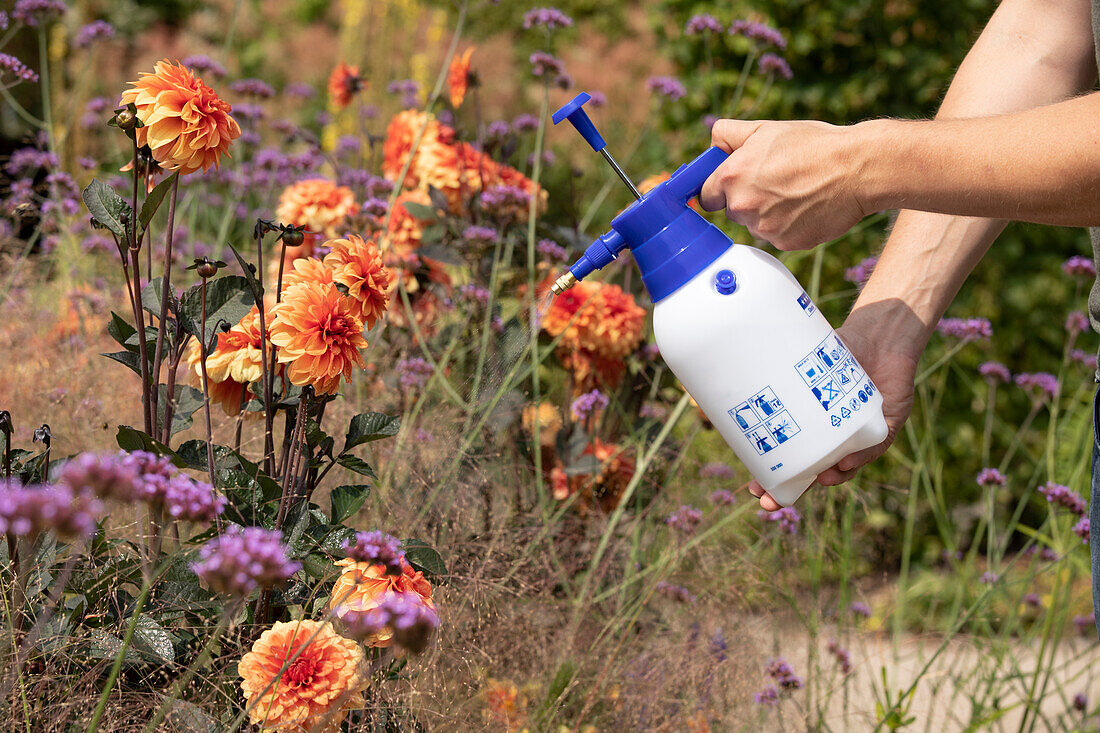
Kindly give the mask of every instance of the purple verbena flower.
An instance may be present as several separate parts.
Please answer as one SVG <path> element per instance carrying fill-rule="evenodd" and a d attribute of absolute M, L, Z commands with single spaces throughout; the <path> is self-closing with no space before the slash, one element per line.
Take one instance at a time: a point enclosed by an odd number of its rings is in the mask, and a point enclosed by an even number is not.
<path fill-rule="evenodd" d="M 478 285 L 471 283 L 461 286 L 460 293 L 466 297 L 477 301 L 483 305 L 487 304 L 491 295 L 488 289 Z"/>
<path fill-rule="evenodd" d="M 1079 712 L 1086 712 L 1088 705 L 1088 699 L 1084 692 L 1078 692 L 1074 697 L 1072 702 L 1073 708 Z"/>
<path fill-rule="evenodd" d="M 1006 477 L 1000 471 L 995 468 L 991 468 L 987 467 L 982 469 L 977 476 L 977 482 L 979 486 L 983 487 L 1000 486 L 1004 486 L 1006 482 Z"/>
<path fill-rule="evenodd" d="M 269 530 L 259 527 L 242 528 L 238 525 L 232 525 L 227 529 L 202 546 L 199 561 L 191 565 L 191 569 L 207 587 L 217 593 L 244 598 L 258 588 L 268 588 L 286 581 L 302 568 L 302 564 L 289 560 L 281 531 Z"/>
<path fill-rule="evenodd" d="M 594 412 L 605 409 L 609 403 L 608 397 L 598 390 L 594 390 L 579 396 L 571 404 L 571 413 L 574 419 L 580 421 L 585 419 Z"/>
<path fill-rule="evenodd" d="M 362 531 L 356 533 L 354 543 L 348 542 L 343 546 L 347 556 L 354 561 L 384 566 L 387 574 L 392 575 L 401 575 L 407 560 L 399 539 L 378 530 L 366 532 Z"/>
<path fill-rule="evenodd" d="M 312 99 L 316 94 L 316 90 L 310 85 L 302 83 L 293 83 L 288 85 L 283 89 L 283 93 L 287 96 L 302 99 Z"/>
<path fill-rule="evenodd" d="M 937 326 L 937 330 L 943 335 L 968 341 L 991 338 L 992 334 L 991 324 L 987 319 L 979 318 L 942 318 Z"/>
<path fill-rule="evenodd" d="M 387 87 L 387 92 L 402 95 L 402 103 L 405 108 L 412 108 L 417 106 L 419 102 L 420 90 L 420 85 L 417 81 L 410 79 L 392 81 Z"/>
<path fill-rule="evenodd" d="M 709 645 L 709 650 L 718 662 L 726 661 L 727 657 L 728 644 L 720 628 L 715 630 Z"/>
<path fill-rule="evenodd" d="M 763 23 L 741 20 L 732 22 L 728 32 L 732 35 L 740 35 L 751 40 L 758 41 L 762 46 L 772 45 L 780 49 L 786 48 L 787 42 L 782 33 L 776 29 Z"/>
<path fill-rule="evenodd" d="M 722 23 L 717 20 L 714 16 L 706 13 L 703 13 L 692 16 L 685 25 L 685 33 L 688 35 L 693 35 L 710 32 L 717 33 L 722 33 L 725 29 Z"/>
<path fill-rule="evenodd" d="M 9 26 L 10 22 L 8 14 L 6 11 L 0 11 L 0 31 L 7 30 Z"/>
<path fill-rule="evenodd" d="M 1095 626 L 1095 614 L 1091 613 L 1086 616 L 1078 615 L 1073 618 L 1073 623 L 1079 635 L 1086 636 L 1092 636 L 1092 631 Z"/>
<path fill-rule="evenodd" d="M 731 505 L 736 503 L 736 496 L 734 492 L 724 489 L 719 489 L 713 492 L 712 492 L 709 498 L 712 504 L 719 505 Z"/>
<path fill-rule="evenodd" d="M 802 688 L 803 684 L 802 678 L 794 674 L 793 670 L 787 662 L 781 658 L 777 658 L 770 661 L 767 668 L 767 672 L 770 677 L 777 682 L 780 688 L 785 691 L 789 691 Z"/>
<path fill-rule="evenodd" d="M 878 261 L 878 256 L 873 256 L 864 259 L 856 265 L 846 269 L 844 279 L 862 288 L 865 285 Z"/>
<path fill-rule="evenodd" d="M 195 481 L 177 470 L 168 458 L 143 451 L 135 451 L 129 455 L 139 472 L 135 494 L 137 498 L 166 511 L 171 518 L 192 521 L 211 521 L 223 512 L 226 504 L 225 498 L 216 494 L 211 485 Z"/>
<path fill-rule="evenodd" d="M 532 66 L 532 73 L 537 77 L 541 77 L 546 76 L 552 81 L 564 75 L 565 71 L 563 62 L 548 53 L 540 51 L 536 51 L 530 55 L 529 61 Z"/>
<path fill-rule="evenodd" d="M 1073 528 L 1073 532 L 1082 539 L 1083 544 L 1089 544 L 1090 534 L 1090 518 L 1087 516 L 1081 516 Z"/>
<path fill-rule="evenodd" d="M 419 652 L 426 648 L 430 636 L 439 625 L 439 617 L 433 606 L 427 605 L 415 593 L 387 592 L 379 604 L 370 608 L 343 607 L 339 612 L 341 620 L 345 623 L 353 636 L 363 639 L 390 632 L 397 644 L 414 652 Z"/>
<path fill-rule="evenodd" d="M 851 672 L 852 668 L 849 651 L 841 646 L 835 638 L 829 641 L 826 648 L 836 659 L 842 674 L 847 674 Z"/>
<path fill-rule="evenodd" d="M 1065 330 L 1072 335 L 1075 335 L 1087 331 L 1090 327 L 1088 315 L 1081 311 L 1072 311 L 1067 317 L 1065 324 Z"/>
<path fill-rule="evenodd" d="M 1038 593 L 1030 592 L 1023 596 L 1022 600 L 1024 604 L 1030 607 L 1037 608 L 1041 606 L 1041 598 Z"/>
<path fill-rule="evenodd" d="M 1016 375 L 1014 379 L 1015 383 L 1023 389 L 1034 389 L 1034 397 L 1038 400 L 1055 397 L 1059 391 L 1059 383 L 1057 379 L 1054 375 L 1043 372 L 1037 373 L 1021 373 Z"/>
<path fill-rule="evenodd" d="M 560 28 L 567 28 L 573 26 L 573 20 L 567 15 L 557 8 L 537 8 L 527 12 L 523 18 L 523 29 L 530 29 L 536 27 L 542 27 L 550 31 Z"/>
<path fill-rule="evenodd" d="M 367 215 L 377 218 L 384 217 L 388 209 L 388 200 L 376 197 L 370 197 L 365 200 L 361 208 L 362 212 Z"/>
<path fill-rule="evenodd" d="M 773 706 L 777 704 L 779 696 L 778 691 L 775 686 L 768 686 L 754 694 L 754 703 L 762 705 Z"/>
<path fill-rule="evenodd" d="M 399 373 L 399 383 L 405 390 L 415 390 L 422 389 L 426 384 L 433 371 L 431 366 L 425 359 L 418 357 L 400 360 L 396 366 Z"/>
<path fill-rule="evenodd" d="M 505 185 L 499 185 L 486 188 L 482 193 L 480 199 L 483 206 L 490 209 L 509 207 L 523 207 L 529 204 L 531 196 L 528 192 L 515 186 Z"/>
<path fill-rule="evenodd" d="M 139 465 L 124 452 L 113 454 L 87 452 L 79 455 L 69 460 L 62 469 L 57 482 L 67 485 L 76 493 L 89 492 L 103 499 L 114 499 L 128 503 L 136 498 L 138 481 L 141 474 Z"/>
<path fill-rule="evenodd" d="M 596 90 L 589 91 L 590 98 L 588 105 L 593 108 L 599 108 L 605 106 L 607 102 L 607 97 L 602 91 Z"/>
<path fill-rule="evenodd" d="M 275 96 L 275 90 L 268 84 L 260 79 L 252 78 L 247 78 L 234 81 L 230 85 L 230 89 L 235 93 L 265 99 Z"/>
<path fill-rule="evenodd" d="M 14 177 L 35 173 L 41 169 L 50 170 L 59 166 L 59 161 L 56 155 L 48 151 L 40 150 L 34 147 L 24 147 L 16 150 L 12 153 L 4 167 L 5 172 Z"/>
<path fill-rule="evenodd" d="M 1004 364 L 994 361 L 985 362 L 979 366 L 979 374 L 992 383 L 999 382 L 1006 383 L 1011 380 L 1011 374 L 1008 368 Z"/>
<path fill-rule="evenodd" d="M 59 17 L 67 12 L 68 8 L 66 4 L 60 0 L 16 0 L 11 17 L 31 27 L 36 27 L 41 24 L 45 24 Z"/>
<path fill-rule="evenodd" d="M 1093 369 L 1097 369 L 1097 356 L 1095 352 L 1091 352 L 1080 349 L 1072 349 L 1069 356 L 1071 362 Z"/>
<path fill-rule="evenodd" d="M 512 123 L 512 129 L 518 133 L 533 131 L 537 129 L 539 125 L 538 118 L 532 115 L 524 113 L 517 116 Z"/>
<path fill-rule="evenodd" d="M 101 513 L 102 506 L 90 492 L 76 491 L 64 484 L 53 486 L 24 486 L 16 479 L 0 479 L 0 534 L 8 533 L 17 537 L 34 538 L 46 531 L 52 531 L 61 537 L 86 537 L 95 532 L 97 516 Z"/>
<path fill-rule="evenodd" d="M 685 587 L 663 581 L 659 581 L 655 587 L 655 591 L 674 601 L 687 604 L 696 603 L 696 596 Z"/>
<path fill-rule="evenodd" d="M 710 462 L 702 466 L 699 470 L 699 474 L 700 478 L 708 478 L 731 479 L 736 475 L 733 470 L 727 463 L 721 462 Z"/>
<path fill-rule="evenodd" d="M 660 403 L 646 401 L 639 409 L 638 416 L 644 419 L 651 419 L 663 421 L 668 417 L 668 408 L 664 405 Z"/>
<path fill-rule="evenodd" d="M 96 20 L 81 27 L 74 36 L 73 45 L 77 48 L 86 48 L 90 46 L 98 40 L 105 40 L 113 38 L 116 32 L 113 26 L 109 23 L 103 20 Z"/>
<path fill-rule="evenodd" d="M 866 618 L 870 618 L 872 614 L 870 606 L 865 603 L 857 601 L 852 601 L 849 606 L 849 611 L 854 615 Z"/>
<path fill-rule="evenodd" d="M 1092 260 L 1086 257 L 1078 256 L 1069 257 L 1062 265 L 1063 271 L 1068 275 L 1090 280 L 1096 277 L 1096 269 Z"/>
<path fill-rule="evenodd" d="M 486 127 L 484 135 L 484 144 L 487 146 L 494 146 L 502 144 L 510 134 L 512 129 L 508 122 L 501 120 L 494 120 Z"/>
<path fill-rule="evenodd" d="M 788 62 L 778 55 L 771 53 L 766 53 L 760 56 L 757 66 L 760 72 L 764 74 L 774 74 L 786 80 L 790 80 L 793 76 L 793 72 Z"/>
<path fill-rule="evenodd" d="M 766 522 L 776 522 L 781 532 L 793 535 L 797 533 L 801 517 L 798 511 L 792 507 L 785 507 L 775 511 L 759 510 L 756 515 Z"/>
<path fill-rule="evenodd" d="M 257 121 L 266 118 L 266 110 L 260 105 L 248 103 L 238 103 L 233 105 L 233 113 L 235 117 L 248 121 Z"/>
<path fill-rule="evenodd" d="M 4 53 L 0 53 L 0 80 L 6 76 L 10 76 L 22 81 L 35 82 L 39 79 L 38 74 L 29 68 L 14 56 Z"/>
<path fill-rule="evenodd" d="M 468 243 L 484 245 L 496 242 L 498 235 L 495 229 L 488 227 L 476 225 L 470 225 L 463 230 L 462 238 Z"/>
<path fill-rule="evenodd" d="M 688 505 L 681 505 L 680 508 L 668 516 L 665 520 L 666 525 L 683 533 L 690 533 L 694 531 L 701 522 L 703 517 L 702 511 L 695 507 Z"/>
<path fill-rule="evenodd" d="M 986 571 L 980 576 L 979 581 L 984 584 L 991 585 L 997 582 L 1000 578 L 999 574 L 990 571 Z"/>
<path fill-rule="evenodd" d="M 566 259 L 568 255 L 567 250 L 556 242 L 550 239 L 542 239 L 538 241 L 536 248 L 540 254 L 549 259 L 562 261 Z"/>
<path fill-rule="evenodd" d="M 180 63 L 191 70 L 200 74 L 209 74 L 216 78 L 224 77 L 227 73 L 226 68 L 208 56 L 199 54 L 201 55 L 193 55 L 183 58 Z"/>
<path fill-rule="evenodd" d="M 652 93 L 656 94 L 665 98 L 669 101 L 676 101 L 682 98 L 687 94 L 686 89 L 682 83 L 676 78 L 667 76 L 654 76 L 646 80 L 646 88 Z"/>
<path fill-rule="evenodd" d="M 1068 509 L 1079 516 L 1083 516 L 1087 510 L 1087 503 L 1078 493 L 1066 486 L 1048 482 L 1039 488 L 1039 493 L 1043 495 L 1048 502 Z"/>

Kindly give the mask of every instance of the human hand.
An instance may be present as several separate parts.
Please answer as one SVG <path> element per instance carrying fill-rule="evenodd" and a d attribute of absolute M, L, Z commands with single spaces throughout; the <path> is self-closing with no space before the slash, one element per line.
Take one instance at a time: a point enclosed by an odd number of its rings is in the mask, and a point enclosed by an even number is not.
<path fill-rule="evenodd" d="M 883 397 L 883 411 L 888 427 L 887 438 L 877 445 L 846 456 L 818 476 L 817 483 L 826 486 L 838 485 L 851 479 L 859 468 L 875 460 L 885 453 L 906 421 L 913 407 L 914 385 L 919 353 L 911 344 L 898 344 L 890 337 L 894 322 L 870 312 L 873 308 L 855 309 L 838 332 L 857 360 L 864 368 Z M 761 508 L 774 512 L 782 507 L 756 480 L 749 483 L 748 491 L 760 500 Z"/>
<path fill-rule="evenodd" d="M 818 244 L 841 236 L 869 212 L 861 202 L 858 189 L 861 161 L 858 126 L 840 127 L 814 121 L 745 121 L 725 119 L 716 122 L 712 129 L 712 144 L 730 152 L 730 156 L 704 184 L 698 201 L 708 212 L 725 208 L 728 218 L 747 227 L 753 236 L 770 242 L 780 250 L 808 249 Z"/>

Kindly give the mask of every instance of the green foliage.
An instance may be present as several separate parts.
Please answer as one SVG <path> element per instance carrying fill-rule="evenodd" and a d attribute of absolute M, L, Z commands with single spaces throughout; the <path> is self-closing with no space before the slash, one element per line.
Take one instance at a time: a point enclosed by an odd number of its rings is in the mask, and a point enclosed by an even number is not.
<path fill-rule="evenodd" d="M 132 207 L 111 188 L 97 179 L 93 179 L 91 183 L 84 189 L 82 196 L 86 206 L 94 219 L 109 230 L 121 240 L 128 240 L 128 223 L 132 214 Z"/>

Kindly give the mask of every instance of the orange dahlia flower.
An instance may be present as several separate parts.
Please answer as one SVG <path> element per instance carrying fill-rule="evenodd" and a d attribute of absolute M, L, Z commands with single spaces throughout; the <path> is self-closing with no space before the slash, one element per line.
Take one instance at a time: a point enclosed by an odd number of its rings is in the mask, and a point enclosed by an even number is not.
<path fill-rule="evenodd" d="M 385 573 L 385 566 L 356 561 L 346 558 L 335 563 L 344 568 L 334 585 L 329 606 L 336 618 L 343 619 L 351 613 L 360 613 L 379 606 L 388 594 L 395 593 L 408 594 L 421 603 L 434 608 L 432 597 L 432 587 L 420 571 L 416 571 L 406 561 L 401 575 L 389 575 Z M 393 630 L 385 629 L 368 641 L 371 646 L 384 647 L 392 644 Z"/>
<path fill-rule="evenodd" d="M 347 217 L 355 213 L 356 204 L 353 192 L 347 187 L 339 186 L 327 179 L 318 178 L 299 181 L 286 187 L 280 196 L 276 216 L 281 223 L 296 226 L 303 226 L 313 232 L 323 233 L 329 237 L 336 236 L 338 227 L 342 225 Z"/>
<path fill-rule="evenodd" d="M 334 276 L 333 267 L 317 257 L 302 257 L 292 261 L 285 267 L 282 280 L 283 291 L 292 286 L 304 282 L 313 282 L 321 284 L 330 284 L 334 282 Z"/>
<path fill-rule="evenodd" d="M 225 413 L 232 416 L 239 414 L 244 391 L 248 385 L 262 380 L 262 361 L 260 329 L 258 308 L 254 305 L 238 324 L 232 326 L 228 332 L 219 334 L 217 344 L 206 360 L 208 383 L 211 400 L 220 405 Z M 188 356 L 190 382 L 194 387 L 202 389 L 199 343 L 192 340 Z M 269 326 L 272 315 L 269 311 L 265 316 Z"/>
<path fill-rule="evenodd" d="M 619 286 L 605 284 L 598 289 L 591 303 L 595 315 L 591 323 L 590 340 L 587 346 L 601 356 L 608 358 L 622 358 L 636 349 L 644 337 L 646 317 L 646 310 L 637 305 L 632 295 L 623 291 Z"/>
<path fill-rule="evenodd" d="M 583 511 L 596 505 L 605 511 L 612 511 L 618 504 L 635 471 L 634 457 L 619 446 L 601 441 L 599 438 L 594 438 L 592 443 L 583 451 L 582 455 L 592 455 L 598 462 L 601 470 L 595 475 L 567 475 L 560 463 L 552 468 L 550 475 L 552 493 L 556 499 L 563 500 L 580 491 L 578 507 Z"/>
<path fill-rule="evenodd" d="M 246 698 L 251 722 L 264 731 L 292 731 L 296 733 L 316 733 L 336 731 L 350 710 L 364 706 L 362 693 L 369 684 L 362 648 L 355 641 L 339 636 L 329 624 L 306 620 L 276 623 L 264 632 L 238 664 L 242 690 Z"/>
<path fill-rule="evenodd" d="M 455 55 L 448 70 L 447 82 L 451 104 L 455 108 L 460 107 L 464 99 L 469 83 L 470 62 L 474 47 L 469 47 L 464 53 Z"/>
<path fill-rule="evenodd" d="M 439 123 L 434 116 L 428 113 L 412 109 L 400 112 L 393 117 L 387 128 L 386 135 L 383 145 L 383 158 L 382 171 L 384 176 L 396 183 L 422 127 L 424 131 L 405 179 L 402 184 L 403 188 L 414 190 L 420 186 L 420 171 L 416 159 L 422 151 L 439 145 L 448 146 L 453 142 L 453 130 Z"/>
<path fill-rule="evenodd" d="M 383 265 L 380 253 L 373 241 L 365 241 L 359 236 L 351 235 L 346 239 L 329 240 L 326 244 L 332 249 L 323 262 L 333 270 L 333 280 L 347 287 L 349 295 L 359 307 L 357 314 L 369 330 L 385 313 L 388 303 L 388 290 L 390 283 L 390 274 Z"/>
<path fill-rule="evenodd" d="M 561 337 L 560 345 L 566 348 L 577 349 L 588 343 L 595 311 L 591 305 L 601 284 L 592 281 L 582 280 L 553 299 L 542 320 L 540 328 L 553 338 Z M 548 288 L 553 279 L 552 275 L 543 285 Z"/>
<path fill-rule="evenodd" d="M 387 254 L 395 256 L 398 262 L 411 259 L 420 245 L 425 222 L 412 215 L 405 206 L 406 202 L 428 205 L 432 204 L 426 191 L 419 190 L 402 193 L 397 197 L 390 215 L 387 232 L 380 238 Z"/>
<path fill-rule="evenodd" d="M 368 346 L 362 335 L 362 322 L 355 314 L 357 307 L 352 299 L 342 294 L 333 283 L 301 282 L 287 289 L 281 302 L 274 306 L 275 317 L 270 328 L 270 340 L 278 347 L 277 360 L 286 366 L 286 373 L 292 383 L 299 386 L 311 385 L 318 394 L 332 394 L 338 389 L 341 377 L 350 381 L 352 366 L 365 367 L 359 350 Z"/>
<path fill-rule="evenodd" d="M 524 728 L 527 717 L 527 699 L 513 682 L 489 678 L 487 682 L 485 693 L 487 707 L 484 716 L 487 722 L 503 727 L 507 731 L 519 731 Z"/>
<path fill-rule="evenodd" d="M 186 174 L 218 166 L 221 156 L 228 155 L 229 144 L 241 134 L 241 129 L 230 113 L 232 108 L 187 68 L 162 60 L 156 64 L 154 73 L 143 72 L 138 81 L 131 82 L 134 88 L 123 91 L 120 106 L 134 104 L 143 126 L 135 129 L 138 147 L 148 145 L 155 160 L 164 168 Z"/>
<path fill-rule="evenodd" d="M 333 69 L 328 80 L 328 92 L 335 108 L 341 110 L 348 106 L 356 93 L 365 88 L 365 83 L 359 76 L 360 71 L 358 67 L 341 62 Z"/>

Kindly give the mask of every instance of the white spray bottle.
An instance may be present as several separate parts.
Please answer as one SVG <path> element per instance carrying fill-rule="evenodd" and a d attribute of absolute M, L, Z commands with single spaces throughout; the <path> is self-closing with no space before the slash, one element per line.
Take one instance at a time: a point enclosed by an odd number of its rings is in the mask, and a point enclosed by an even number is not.
<path fill-rule="evenodd" d="M 879 444 L 887 435 L 882 396 L 869 377 L 790 272 L 777 259 L 753 247 L 737 244 L 687 205 L 728 154 L 714 146 L 672 174 L 670 178 L 642 196 L 607 151 L 606 144 L 582 108 L 590 96 L 583 92 L 552 115 L 555 124 L 568 119 L 596 151 L 600 152 L 639 199 L 612 221 L 612 229 L 597 239 L 553 286 L 555 295 L 614 260 L 623 249 L 630 248 L 654 305 L 654 337 L 664 360 L 749 471 L 782 506 L 792 505 L 820 474 L 846 455 Z"/>

